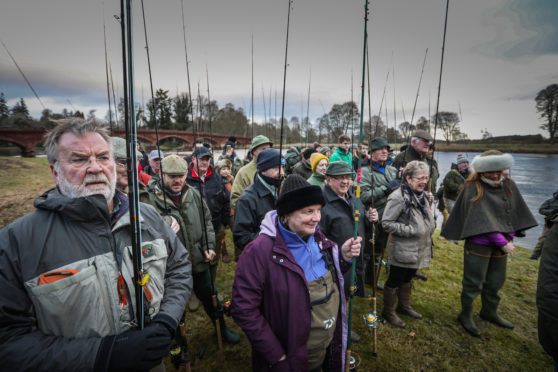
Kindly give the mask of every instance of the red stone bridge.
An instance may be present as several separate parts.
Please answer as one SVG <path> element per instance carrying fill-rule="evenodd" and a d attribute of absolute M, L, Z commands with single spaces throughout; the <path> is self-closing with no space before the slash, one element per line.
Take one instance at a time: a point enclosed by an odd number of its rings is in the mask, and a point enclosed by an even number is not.
<path fill-rule="evenodd" d="M 46 129 L 42 128 L 0 128 L 0 140 L 12 143 L 18 146 L 22 149 L 22 156 L 31 157 L 35 156 L 35 148 L 43 143 Z M 191 131 L 165 130 L 158 130 L 159 141 L 170 138 L 176 138 L 182 141 L 184 150 L 192 149 L 194 140 L 194 136 Z M 230 135 L 225 134 L 197 132 L 196 139 L 210 144 L 214 147 L 219 147 L 226 142 Z M 156 147 L 156 137 L 155 130 L 141 129 L 137 129 L 137 136 L 138 140 L 145 148 L 147 152 Z M 250 137 L 240 136 L 235 136 L 237 139 L 237 145 L 242 146 L 249 145 L 251 141 Z M 112 136 L 124 137 L 125 133 L 124 129 L 112 129 Z"/>

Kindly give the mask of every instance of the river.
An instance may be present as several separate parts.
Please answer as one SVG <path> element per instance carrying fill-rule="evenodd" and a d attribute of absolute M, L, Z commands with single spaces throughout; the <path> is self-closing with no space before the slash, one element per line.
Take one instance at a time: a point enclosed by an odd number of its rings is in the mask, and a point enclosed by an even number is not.
<path fill-rule="evenodd" d="M 529 208 L 535 217 L 539 225 L 527 231 L 525 238 L 516 238 L 515 241 L 520 246 L 530 249 L 534 248 L 541 233 L 544 220 L 543 216 L 538 213 L 539 206 L 547 199 L 551 198 L 553 193 L 558 189 L 558 155 L 554 154 L 550 155 L 542 154 L 512 154 L 515 163 L 510 172 L 511 177 L 517 184 Z M 434 155 L 439 165 L 440 175 L 438 186 L 442 181 L 444 176 L 450 169 L 451 163 L 456 161 L 458 152 L 439 152 Z M 468 157 L 471 160 L 480 153 L 461 153 Z M 438 228 L 441 224 L 442 218 L 440 214 L 438 221 Z"/>

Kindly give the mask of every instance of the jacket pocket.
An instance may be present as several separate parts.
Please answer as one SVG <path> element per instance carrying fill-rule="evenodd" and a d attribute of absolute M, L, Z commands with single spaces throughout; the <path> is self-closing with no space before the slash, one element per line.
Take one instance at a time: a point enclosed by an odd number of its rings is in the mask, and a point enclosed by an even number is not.
<path fill-rule="evenodd" d="M 159 311 L 162 299 L 164 295 L 164 286 L 167 260 L 168 256 L 165 241 L 162 239 L 156 239 L 143 243 L 142 246 L 143 268 L 145 273 L 150 274 L 146 284 L 147 290 L 143 291 L 149 293 L 150 301 L 148 305 L 148 310 L 151 317 L 155 316 Z M 129 256 L 129 262 L 132 263 L 132 251 L 129 245 L 127 249 Z"/>
<path fill-rule="evenodd" d="M 414 264 L 418 262 L 418 248 L 414 246 L 408 246 L 405 244 L 400 245 L 396 242 L 395 250 L 392 256 L 394 260 L 400 263 L 405 264 Z"/>
<path fill-rule="evenodd" d="M 93 259 L 77 262 L 63 269 L 74 268 L 80 272 L 58 280 L 54 282 L 38 285 L 39 278 L 34 278 L 25 283 L 33 303 L 39 329 L 45 334 L 70 338 L 101 337 L 115 332 L 107 299 L 102 292 L 97 273 L 97 268 Z"/>

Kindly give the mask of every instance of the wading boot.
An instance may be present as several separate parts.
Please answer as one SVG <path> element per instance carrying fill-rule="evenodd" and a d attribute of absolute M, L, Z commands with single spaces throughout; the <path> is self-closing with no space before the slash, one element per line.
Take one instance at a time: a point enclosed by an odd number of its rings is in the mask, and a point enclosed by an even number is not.
<path fill-rule="evenodd" d="M 221 317 L 219 318 L 221 334 L 223 341 L 224 341 L 229 344 L 238 344 L 240 341 L 240 337 L 238 333 L 228 328 L 225 323 L 224 317 L 221 314 Z M 215 326 L 215 321 L 214 324 Z"/>
<path fill-rule="evenodd" d="M 411 308 L 410 304 L 411 286 L 411 282 L 401 284 L 397 292 L 398 298 L 398 305 L 396 311 L 401 314 L 404 314 L 416 319 L 422 319 L 422 315 Z"/>
<path fill-rule="evenodd" d="M 462 303 L 462 311 L 458 316 L 458 320 L 466 331 L 473 336 L 477 337 L 481 337 L 481 333 L 476 325 L 472 317 L 472 310 L 473 308 L 472 303 L 466 305 Z"/>
<path fill-rule="evenodd" d="M 401 328 L 405 328 L 405 323 L 399 318 L 395 312 L 395 306 L 397 299 L 397 288 L 391 288 L 384 285 L 383 308 L 382 317 L 391 324 L 397 327 Z"/>
<path fill-rule="evenodd" d="M 480 312 L 480 316 L 482 319 L 504 328 L 513 329 L 514 325 L 509 321 L 498 315 L 497 311 L 500 300 L 499 291 L 502 287 L 505 281 L 507 261 L 507 257 L 501 258 L 492 258 L 486 276 L 486 280 L 481 292 L 482 308 Z"/>

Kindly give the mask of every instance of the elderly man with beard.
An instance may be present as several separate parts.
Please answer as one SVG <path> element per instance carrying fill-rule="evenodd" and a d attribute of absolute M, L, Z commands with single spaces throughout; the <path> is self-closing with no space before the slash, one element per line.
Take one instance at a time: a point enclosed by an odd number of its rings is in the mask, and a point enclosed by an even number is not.
<path fill-rule="evenodd" d="M 215 257 L 215 237 L 210 210 L 198 191 L 186 183 L 188 168 L 187 162 L 178 155 L 169 155 L 162 160 L 163 175 L 162 186 L 158 183 L 149 189 L 148 198 L 142 199 L 155 207 L 161 214 L 174 217 L 178 222 L 180 226 L 177 236 L 190 253 L 193 267 L 193 287 L 195 295 L 202 303 L 205 311 L 215 325 L 216 318 L 220 320 L 220 329 L 224 340 L 233 345 L 240 341 L 240 335 L 226 327 L 222 311 L 217 314 L 212 303 L 212 295 L 217 294 L 212 282 L 210 270 L 210 263 Z M 198 151 L 206 151 L 200 147 Z M 216 306 L 221 307 L 219 301 Z"/>
<path fill-rule="evenodd" d="M 144 270 L 150 275 L 144 288 L 145 328 L 137 330 L 137 324 L 129 223 L 129 202 L 126 195 L 115 189 L 116 173 L 110 138 L 103 121 L 74 118 L 62 121 L 46 136 L 45 146 L 55 186 L 35 200 L 36 211 L 12 223 L 0 231 L 0 277 L 2 284 L 0 295 L 0 364 L 13 370 L 51 371 L 56 370 L 146 370 L 158 366 L 167 353 L 173 332 L 178 324 L 192 287 L 191 266 L 186 249 L 153 208 L 142 204 L 140 210 Z"/>

